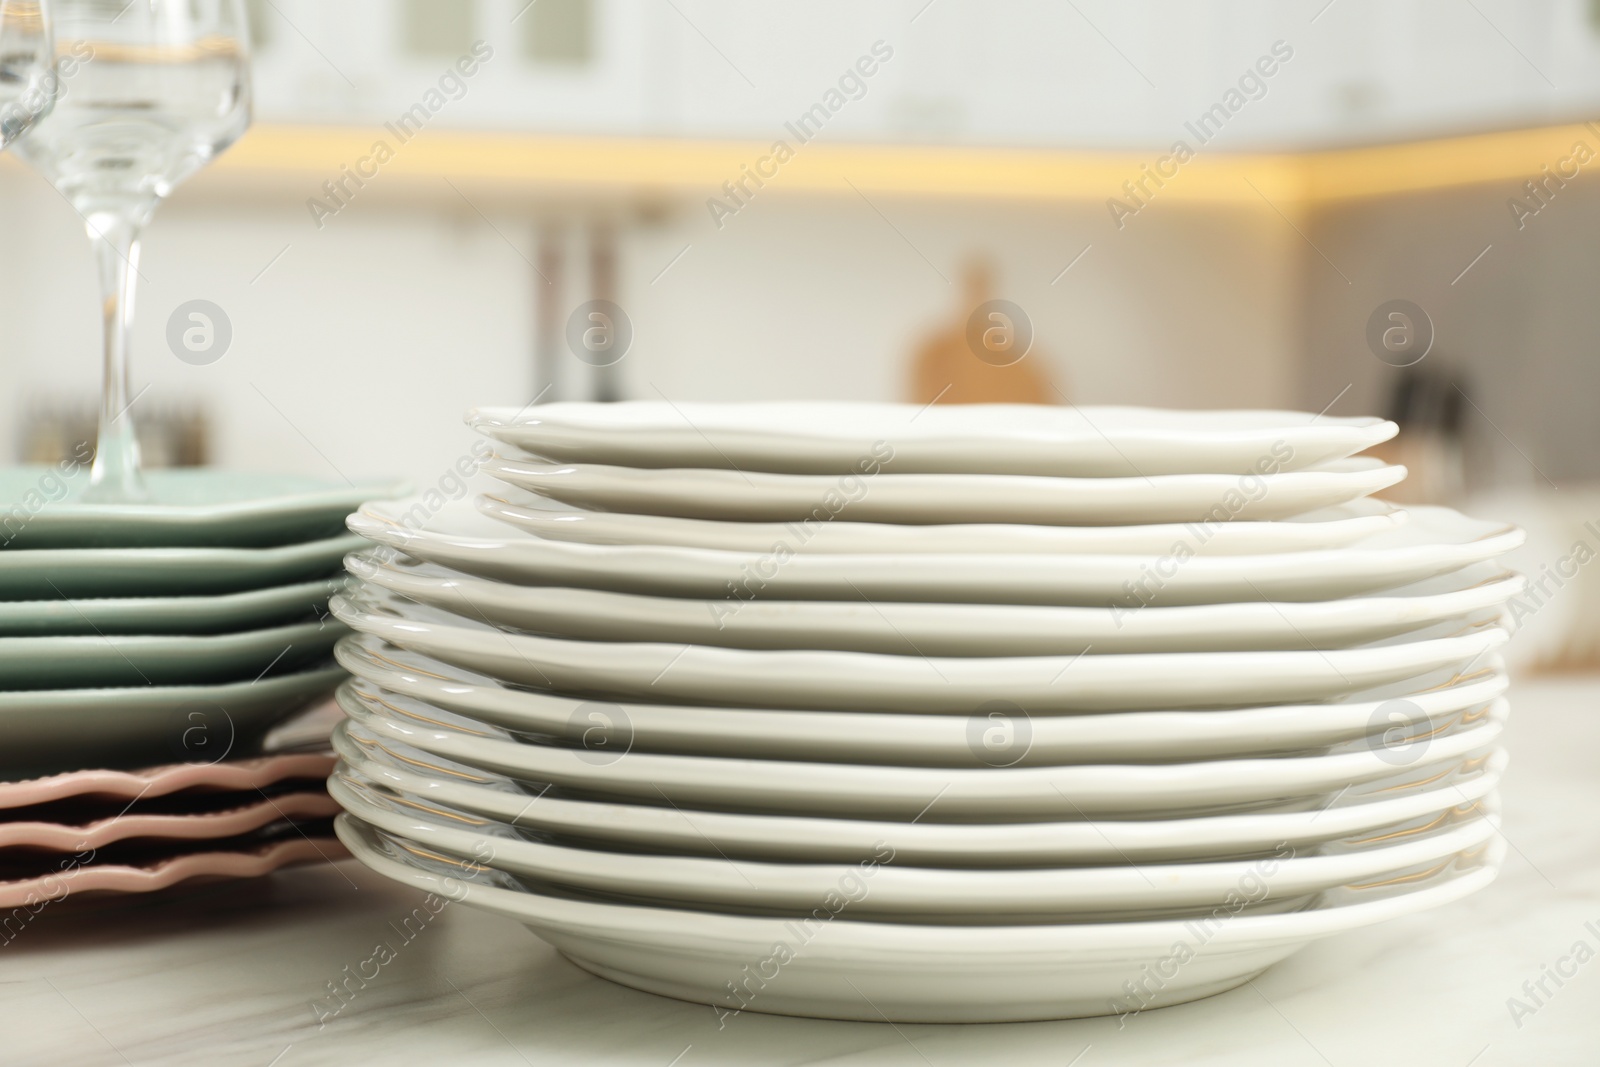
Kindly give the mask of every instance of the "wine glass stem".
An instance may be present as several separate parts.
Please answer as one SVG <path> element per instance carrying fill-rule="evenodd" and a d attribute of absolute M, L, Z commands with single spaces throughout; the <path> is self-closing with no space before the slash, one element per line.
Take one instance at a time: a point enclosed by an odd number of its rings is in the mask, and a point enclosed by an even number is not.
<path fill-rule="evenodd" d="M 104 211 L 87 215 L 87 230 L 95 251 L 103 303 L 104 350 L 104 375 L 96 452 L 86 498 L 107 501 L 139 500 L 146 496 L 140 471 L 140 458 L 132 417 L 129 378 L 129 338 L 133 314 L 140 244 L 140 225 L 120 212 Z"/>

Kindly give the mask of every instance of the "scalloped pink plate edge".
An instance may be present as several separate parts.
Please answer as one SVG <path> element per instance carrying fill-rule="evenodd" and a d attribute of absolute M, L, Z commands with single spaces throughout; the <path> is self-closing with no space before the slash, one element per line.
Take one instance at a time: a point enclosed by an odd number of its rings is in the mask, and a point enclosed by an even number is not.
<path fill-rule="evenodd" d="M 349 855 L 345 846 L 333 836 L 285 840 L 267 847 L 244 851 L 198 852 L 160 861 L 144 868 L 124 865 L 84 866 L 31 879 L 0 882 L 0 908 L 28 907 L 35 910 L 77 894 L 89 892 L 145 893 L 163 889 L 190 878 L 205 877 L 240 879 L 256 877 L 286 866 L 331 860 Z"/>
<path fill-rule="evenodd" d="M 288 754 L 209 764 L 190 763 L 166 765 L 135 771 L 83 770 L 28 780 L 0 783 L 0 809 L 28 806 L 84 795 L 100 795 L 130 799 L 165 795 L 185 789 L 252 790 L 291 778 L 327 778 L 337 759 L 330 754 Z"/>
<path fill-rule="evenodd" d="M 174 840 L 222 839 L 239 836 L 281 820 L 322 818 L 337 814 L 341 807 L 324 790 L 307 790 L 268 797 L 230 809 L 211 812 L 153 814 L 120 814 L 78 825 L 39 821 L 0 822 L 0 848 L 25 847 L 71 853 L 100 848 L 115 842 L 135 838 Z"/>

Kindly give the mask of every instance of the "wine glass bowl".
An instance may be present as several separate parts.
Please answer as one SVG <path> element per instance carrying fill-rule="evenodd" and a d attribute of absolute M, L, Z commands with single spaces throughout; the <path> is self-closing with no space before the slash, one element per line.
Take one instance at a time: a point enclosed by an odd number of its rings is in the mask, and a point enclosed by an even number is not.
<path fill-rule="evenodd" d="M 237 139 L 250 124 L 248 49 L 244 39 L 154 17 L 151 13 L 167 5 L 146 0 L 58 0 L 58 47 L 75 46 L 90 58 L 83 62 L 50 122 L 42 124 L 20 152 L 85 215 L 97 210 L 151 212 L 159 201 Z M 114 22 L 73 17 L 82 9 L 110 9 L 113 14 L 125 5 L 129 10 Z"/>
<path fill-rule="evenodd" d="M 140 233 L 161 200 L 241 136 L 251 120 L 248 28 L 241 0 L 52 0 L 56 55 L 77 57 L 76 73 L 48 116 L 18 146 L 18 152 L 62 193 L 84 219 L 99 267 L 105 323 L 105 373 L 96 453 L 86 498 L 105 501 L 145 499 L 130 411 L 128 345 L 138 273 Z"/>
<path fill-rule="evenodd" d="M 49 7 L 44 0 L 0 0 L 0 151 L 22 135 L 51 109 L 58 87 L 55 70 Z"/>

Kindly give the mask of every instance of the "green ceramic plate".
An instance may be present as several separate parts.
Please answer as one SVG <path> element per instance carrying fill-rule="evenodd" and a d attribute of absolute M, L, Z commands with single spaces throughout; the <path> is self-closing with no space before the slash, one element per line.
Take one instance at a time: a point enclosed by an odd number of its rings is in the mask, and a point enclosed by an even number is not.
<path fill-rule="evenodd" d="M 369 545 L 362 537 L 348 535 L 270 548 L 216 548 L 196 547 L 41 549 L 0 552 L 0 600 L 59 599 L 74 597 L 158 597 L 228 593 L 330 577 L 340 573 L 343 554 Z"/>
<path fill-rule="evenodd" d="M 129 768 L 179 762 L 211 762 L 257 756 L 262 739 L 277 724 L 329 694 L 348 675 L 327 663 L 307 671 L 221 685 L 194 685 L 0 692 L 0 778 L 14 779 L 85 768 Z"/>
<path fill-rule="evenodd" d="M 327 657 L 338 638 L 348 631 L 334 619 L 236 633 L 212 635 L 114 635 L 18 637 L 0 638 L 0 690 L 31 690 L 81 686 L 117 686 L 211 684 L 256 678 L 271 670 L 281 673 Z"/>
<path fill-rule="evenodd" d="M 345 587 L 344 579 L 332 578 L 216 596 L 101 598 L 0 602 L 0 637 L 141 634 L 207 634 L 232 632 L 325 618 L 328 598 Z"/>
<path fill-rule="evenodd" d="M 394 482 L 332 483 L 303 477 L 196 468 L 152 470 L 143 475 L 152 499 L 136 504 L 84 503 L 79 499 L 88 484 L 88 467 L 66 463 L 50 467 L 16 467 L 0 470 L 0 549 L 21 549 L 149 547 L 260 547 L 323 539 L 342 533 L 344 517 L 363 501 L 402 495 L 406 486 Z"/>

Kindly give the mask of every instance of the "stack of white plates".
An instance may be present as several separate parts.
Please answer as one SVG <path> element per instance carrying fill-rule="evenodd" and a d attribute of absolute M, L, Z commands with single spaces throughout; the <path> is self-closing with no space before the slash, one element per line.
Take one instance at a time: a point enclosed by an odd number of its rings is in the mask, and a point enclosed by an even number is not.
<path fill-rule="evenodd" d="M 346 810 L 339 832 L 361 860 L 397 880 L 522 921 L 580 966 L 633 987 L 713 1004 L 725 1019 L 745 1010 L 875 1020 L 1022 1020 L 1138 1011 L 1230 989 L 1314 939 L 1452 901 L 1488 883 L 1498 864 L 1495 797 L 1505 716 L 1502 607 L 1522 586 L 1493 561 L 1521 540 L 1517 531 L 1434 507 L 1401 511 L 1367 498 L 1405 473 L 1354 454 L 1392 435 L 1392 423 L 1294 413 L 829 404 L 681 405 L 638 403 L 474 413 L 500 450 L 485 468 L 507 486 L 476 501 L 481 514 L 424 501 L 365 506 L 348 524 L 377 545 L 346 560 L 360 581 L 333 611 L 358 632 L 337 650 L 348 671 L 332 791 Z"/>

